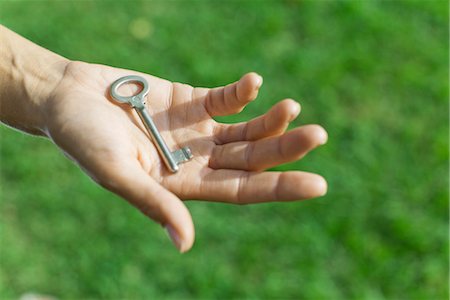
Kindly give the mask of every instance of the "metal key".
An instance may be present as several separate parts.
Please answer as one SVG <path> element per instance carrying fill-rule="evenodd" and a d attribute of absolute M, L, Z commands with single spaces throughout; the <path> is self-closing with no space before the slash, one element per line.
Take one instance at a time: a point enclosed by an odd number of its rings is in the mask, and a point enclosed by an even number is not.
<path fill-rule="evenodd" d="M 139 76 L 131 75 L 120 78 L 111 85 L 110 92 L 113 99 L 120 103 L 125 103 L 131 105 L 137 112 L 139 116 L 152 138 L 158 151 L 167 167 L 171 172 L 176 173 L 179 169 L 178 165 L 190 160 L 193 156 L 189 147 L 184 147 L 171 152 L 163 139 L 145 106 L 146 97 L 149 91 L 149 87 L 147 81 Z M 137 83 L 142 85 L 142 91 L 136 95 L 127 97 L 118 94 L 118 88 L 122 85 L 128 83 Z"/>

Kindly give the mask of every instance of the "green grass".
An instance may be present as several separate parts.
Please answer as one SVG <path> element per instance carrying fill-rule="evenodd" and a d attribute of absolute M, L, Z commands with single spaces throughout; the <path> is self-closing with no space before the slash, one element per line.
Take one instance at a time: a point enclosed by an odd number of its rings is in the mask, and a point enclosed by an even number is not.
<path fill-rule="evenodd" d="M 448 104 L 448 2 L 444 1 L 154 1 L 139 2 L 119 1 L 0 1 L 0 22 L 37 43 L 69 58 L 139 70 L 162 77 L 199 86 L 218 86 L 235 80 L 248 71 L 257 71 L 265 77 L 259 99 L 237 116 L 220 119 L 227 122 L 244 120 L 261 114 L 277 101 L 290 96 L 302 103 L 302 114 L 293 124 L 320 123 L 329 131 L 329 143 L 302 160 L 279 168 L 306 170 L 323 174 L 329 181 L 329 195 L 313 201 L 242 206 L 196 202 L 187 202 L 196 223 L 197 241 L 191 252 L 181 255 L 174 250 L 164 232 L 119 198 L 101 189 L 60 153 L 49 141 L 1 128 L 1 204 L 0 299 L 16 298 L 29 291 L 48 294 L 64 299 L 99 298 L 110 299 L 259 298 L 326 299 L 448 299 Z M 140 18 L 148 22 L 149 34 L 143 39 L 129 33 Z"/>

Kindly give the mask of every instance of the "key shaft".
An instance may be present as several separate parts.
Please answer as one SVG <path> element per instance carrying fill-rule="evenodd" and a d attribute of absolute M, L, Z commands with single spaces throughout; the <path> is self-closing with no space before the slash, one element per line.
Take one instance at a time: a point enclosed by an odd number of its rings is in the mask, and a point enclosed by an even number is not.
<path fill-rule="evenodd" d="M 169 149 L 157 128 L 153 120 L 146 109 L 144 105 L 144 107 L 135 107 L 136 110 L 144 125 L 150 134 L 152 138 L 156 145 L 155 145 L 164 162 L 171 172 L 177 172 L 179 169 L 178 164 L 172 155 L 172 153 Z"/>

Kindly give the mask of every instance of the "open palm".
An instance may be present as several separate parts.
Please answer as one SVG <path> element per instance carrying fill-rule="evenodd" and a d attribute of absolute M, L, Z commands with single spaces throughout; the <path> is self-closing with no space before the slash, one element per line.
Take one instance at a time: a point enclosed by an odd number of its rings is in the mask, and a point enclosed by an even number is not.
<path fill-rule="evenodd" d="M 263 78 L 254 73 L 245 74 L 238 82 L 214 89 L 194 88 L 186 84 L 176 83 L 133 71 L 72 61 L 66 69 L 66 73 L 47 104 L 46 111 L 48 116 L 47 133 L 57 145 L 98 183 L 129 201 L 148 216 L 165 226 L 180 251 L 191 249 L 194 239 L 194 228 L 190 214 L 180 199 L 199 199 L 243 204 L 272 201 L 305 199 L 323 195 L 326 191 L 326 183 L 322 177 L 309 173 L 296 171 L 284 172 L 263 172 L 265 169 L 298 159 L 317 146 L 326 142 L 327 134 L 319 125 L 308 125 L 286 132 L 287 125 L 300 113 L 300 107 L 295 101 L 287 99 L 278 103 L 264 115 L 248 122 L 233 124 L 220 124 L 211 117 L 237 113 L 256 97 Z M 148 81 L 150 89 L 147 99 L 147 108 L 171 151 L 186 146 L 192 149 L 193 159 L 181 165 L 179 172 L 173 174 L 168 171 L 135 111 L 130 106 L 117 104 L 109 97 L 109 86 L 117 79 L 127 75 L 141 75 Z M 135 93 L 138 86 L 123 86 L 122 93 Z"/>

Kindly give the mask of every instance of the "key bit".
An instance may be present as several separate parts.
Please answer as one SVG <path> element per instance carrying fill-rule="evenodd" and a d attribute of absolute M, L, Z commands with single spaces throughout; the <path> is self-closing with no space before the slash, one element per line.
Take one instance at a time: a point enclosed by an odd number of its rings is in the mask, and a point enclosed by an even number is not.
<path fill-rule="evenodd" d="M 193 156 L 189 147 L 184 147 L 180 149 L 178 149 L 176 150 L 171 153 L 174 159 L 177 163 L 178 164 L 189 161 Z"/>

